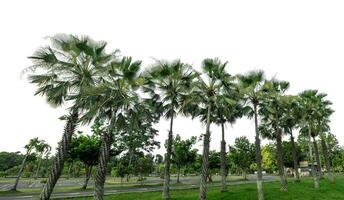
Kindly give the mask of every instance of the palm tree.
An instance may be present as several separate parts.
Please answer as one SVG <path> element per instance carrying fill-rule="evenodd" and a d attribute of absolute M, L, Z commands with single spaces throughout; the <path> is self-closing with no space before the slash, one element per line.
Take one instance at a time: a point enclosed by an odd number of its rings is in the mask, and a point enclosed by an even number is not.
<path fill-rule="evenodd" d="M 239 93 L 238 89 L 236 85 L 227 80 L 225 90 L 221 91 L 221 93 L 217 95 L 217 102 L 213 118 L 214 116 L 215 123 L 221 126 L 221 143 L 220 147 L 221 175 L 221 192 L 227 192 L 227 184 L 226 180 L 227 176 L 227 170 L 226 165 L 227 161 L 226 156 L 226 152 L 225 129 L 225 125 L 228 121 L 232 126 L 236 121 L 237 118 L 241 117 L 243 112 L 241 104 L 239 102 Z"/>
<path fill-rule="evenodd" d="M 217 112 L 217 106 L 226 87 L 230 88 L 233 79 L 225 70 L 227 62 L 222 63 L 219 59 L 215 58 L 213 59 L 204 59 L 202 63 L 202 67 L 204 74 L 198 76 L 198 81 L 195 85 L 192 105 L 188 107 L 188 111 L 193 117 L 200 116 L 202 121 L 206 123 L 206 130 L 203 136 L 203 154 L 200 187 L 199 199 L 203 200 L 207 199 L 207 184 L 209 160 L 209 156 L 210 136 L 211 136 L 210 127 L 211 123 L 216 123 L 216 118 L 213 111 Z M 228 106 L 232 106 L 233 101 L 228 98 L 223 98 Z M 226 150 L 222 148 L 222 152 Z M 222 171 L 223 176 L 225 171 Z M 224 121 L 222 118 L 222 124 Z M 224 129 L 223 132 L 224 135 Z"/>
<path fill-rule="evenodd" d="M 109 61 L 111 56 L 105 53 L 106 42 L 97 42 L 87 37 L 78 37 L 71 35 L 60 34 L 50 37 L 52 45 L 40 48 L 29 58 L 33 61 L 33 66 L 29 67 L 27 71 L 32 72 L 29 76 L 30 81 L 38 86 L 35 95 L 41 95 L 45 96 L 48 102 L 55 106 L 60 106 L 67 101 L 71 103 L 69 114 L 65 117 L 66 123 L 62 139 L 59 143 L 58 149 L 47 182 L 42 191 L 40 198 L 42 200 L 48 200 L 56 183 L 60 176 L 64 165 L 65 158 L 69 149 L 71 138 L 77 125 L 79 116 L 79 106 L 72 100 L 78 96 L 81 92 L 89 87 L 98 83 L 102 76 L 102 69 Z"/>
<path fill-rule="evenodd" d="M 296 182 L 300 182 L 300 175 L 298 169 L 299 169 L 297 155 L 295 142 L 293 133 L 293 129 L 295 129 L 301 119 L 300 107 L 299 103 L 296 98 L 293 95 L 286 103 L 285 108 L 290 111 L 289 112 L 285 112 L 282 117 L 282 125 L 284 132 L 288 133 L 290 136 L 291 145 L 292 149 L 292 156 L 294 167 Z"/>
<path fill-rule="evenodd" d="M 39 143 L 38 145 L 37 143 L 36 150 L 38 154 L 39 152 L 39 158 L 36 171 L 35 178 L 36 180 L 38 177 L 38 176 L 41 166 L 41 162 L 43 158 L 44 153 L 45 154 L 49 154 L 49 153 L 51 150 L 51 146 L 43 140 L 42 139 Z"/>
<path fill-rule="evenodd" d="M 329 107 L 333 103 L 328 100 L 323 99 L 327 96 L 327 94 L 321 93 L 317 95 L 318 103 L 317 115 L 316 124 L 316 131 L 317 131 L 320 138 L 323 153 L 324 157 L 326 170 L 328 174 L 328 179 L 330 183 L 334 182 L 334 178 L 332 170 L 330 163 L 328 148 L 326 143 L 326 139 L 325 133 L 330 131 L 329 122 L 330 122 L 329 118 L 334 111 Z"/>
<path fill-rule="evenodd" d="M 316 99 L 317 91 L 315 90 L 304 90 L 300 95 L 301 100 L 300 100 L 302 108 L 303 115 L 302 119 L 302 123 L 301 127 L 302 127 L 308 130 L 308 136 L 309 156 L 309 161 L 311 165 L 311 171 L 313 179 L 314 186 L 315 190 L 319 188 L 319 185 L 315 171 L 314 165 L 313 154 L 311 138 L 312 136 L 312 130 L 315 112 L 316 112 Z"/>
<path fill-rule="evenodd" d="M 77 100 L 78 105 L 83 109 L 84 113 L 80 120 L 84 123 L 87 124 L 95 120 L 100 120 L 106 124 L 105 130 L 102 135 L 102 140 L 98 164 L 95 177 L 95 181 L 94 200 L 102 200 L 104 193 L 104 186 L 106 175 L 106 170 L 110 155 L 110 151 L 114 134 L 120 131 L 125 127 L 126 123 L 125 119 L 129 109 L 135 109 L 135 105 L 137 104 L 139 98 L 136 92 L 135 92 L 143 82 L 142 78 L 137 76 L 141 65 L 141 61 L 132 61 L 132 57 L 123 57 L 121 60 L 114 57 L 104 71 L 106 72 L 101 83 L 89 88 L 83 92 Z"/>
<path fill-rule="evenodd" d="M 282 120 L 283 114 L 287 112 L 285 105 L 287 100 L 290 96 L 284 96 L 284 94 L 289 87 L 289 82 L 273 80 L 268 82 L 269 88 L 269 92 L 268 97 L 264 99 L 261 107 L 260 112 L 262 116 L 262 121 L 264 122 L 264 126 L 270 126 L 271 132 L 267 131 L 261 132 L 270 139 L 276 139 L 277 158 L 277 162 L 281 184 L 280 191 L 287 191 L 287 182 L 284 170 L 283 150 L 282 143 L 282 136 L 283 132 L 282 125 Z"/>
<path fill-rule="evenodd" d="M 255 128 L 255 142 L 256 156 L 257 172 L 257 181 L 258 199 L 263 200 L 264 198 L 263 188 L 262 181 L 262 169 L 260 140 L 260 136 L 258 126 L 258 109 L 262 102 L 265 96 L 264 95 L 266 91 L 264 90 L 265 85 L 264 72 L 262 71 L 252 71 L 244 75 L 238 75 L 239 81 L 239 86 L 242 96 L 243 101 L 246 109 L 248 110 L 247 115 L 250 117 L 254 116 Z"/>
<path fill-rule="evenodd" d="M 40 141 L 36 136 L 36 138 L 30 139 L 29 143 L 26 146 L 25 144 L 26 153 L 23 160 L 22 161 L 18 174 L 15 180 L 15 182 L 11 190 L 16 191 L 17 189 L 18 184 L 25 166 L 28 156 L 30 155 L 32 150 L 36 148 Z"/>
<path fill-rule="evenodd" d="M 180 59 L 172 62 L 158 61 L 152 68 L 145 72 L 145 84 L 144 91 L 157 101 L 157 105 L 160 109 L 165 118 L 170 120 L 170 126 L 168 134 L 167 144 L 166 146 L 167 150 L 165 158 L 164 179 L 164 183 L 162 197 L 164 199 L 170 199 L 169 184 L 170 186 L 170 169 L 172 150 L 173 131 L 173 127 L 174 117 L 182 111 L 184 105 L 188 95 L 188 90 L 189 91 L 193 81 L 195 78 L 195 74 L 191 66 L 187 64 L 181 62 Z"/>

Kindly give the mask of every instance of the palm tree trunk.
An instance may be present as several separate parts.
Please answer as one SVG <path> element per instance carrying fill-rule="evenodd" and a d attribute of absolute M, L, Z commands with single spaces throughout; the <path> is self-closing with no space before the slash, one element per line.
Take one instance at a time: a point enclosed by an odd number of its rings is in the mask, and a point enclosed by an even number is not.
<path fill-rule="evenodd" d="M 49 200 L 54 187 L 62 172 L 64 165 L 65 158 L 70 147 L 71 138 L 74 133 L 78 120 L 78 114 L 77 110 L 73 110 L 71 114 L 68 118 L 65 127 L 63 135 L 62 141 L 60 141 L 52 168 L 48 177 L 47 183 L 45 185 L 40 195 L 40 199 L 43 200 Z"/>
<path fill-rule="evenodd" d="M 39 172 L 41 164 L 42 158 L 42 153 L 39 158 L 39 159 L 38 163 L 37 168 L 34 179 L 37 179 L 38 177 Z"/>
<path fill-rule="evenodd" d="M 309 120 L 309 125 L 308 130 L 309 128 L 308 134 L 308 138 L 309 142 L 308 140 L 309 150 L 309 159 L 311 166 L 311 173 L 313 178 L 314 188 L 317 189 L 319 188 L 319 185 L 315 171 L 313 157 L 312 147 L 311 136 L 311 123 Z"/>
<path fill-rule="evenodd" d="M 276 140 L 277 142 L 277 161 L 279 173 L 281 185 L 280 191 L 285 192 L 287 191 L 287 184 L 285 175 L 284 170 L 283 154 L 282 139 L 281 133 L 280 130 L 277 130 Z"/>
<path fill-rule="evenodd" d="M 91 176 L 92 168 L 94 166 L 90 166 L 86 165 L 85 168 L 85 181 L 82 187 L 82 189 L 86 189 L 88 185 L 89 180 Z"/>
<path fill-rule="evenodd" d="M 333 183 L 334 182 L 334 178 L 332 170 L 330 163 L 329 155 L 327 146 L 323 133 L 320 133 L 321 140 L 321 144 L 324 157 L 325 161 L 326 170 L 328 174 L 328 179 L 330 183 Z"/>
<path fill-rule="evenodd" d="M 28 149 L 26 154 L 23 160 L 19 171 L 14 184 L 12 188 L 11 189 L 12 191 L 16 191 L 17 189 L 18 184 L 21 177 L 23 171 L 25 167 L 25 164 L 29 154 L 30 154 L 31 149 Z"/>
<path fill-rule="evenodd" d="M 96 172 L 95 179 L 94 198 L 92 199 L 97 200 L 103 200 L 104 192 L 104 185 L 106 177 L 107 164 L 109 160 L 109 156 L 112 143 L 112 131 L 110 128 L 110 131 L 103 134 L 103 137 L 100 151 L 99 160 Z"/>
<path fill-rule="evenodd" d="M 300 181 L 300 177 L 298 169 L 299 168 L 298 166 L 298 162 L 296 153 L 296 149 L 293 135 L 292 131 L 290 131 L 290 138 L 292 149 L 292 154 L 294 166 L 295 174 L 296 181 L 298 182 Z"/>
<path fill-rule="evenodd" d="M 225 192 L 227 191 L 226 174 L 226 143 L 224 133 L 224 123 L 221 123 L 222 133 L 221 150 L 221 187 L 221 192 Z"/>
<path fill-rule="evenodd" d="M 167 149 L 165 161 L 164 177 L 164 181 L 163 190 L 162 199 L 167 200 L 165 199 L 170 199 L 169 187 L 170 183 L 170 167 L 172 151 L 173 130 L 173 114 L 172 114 L 170 122 L 170 129 L 168 134 Z"/>
<path fill-rule="evenodd" d="M 261 158 L 262 160 L 261 153 L 260 140 L 260 136 L 258 128 L 258 121 L 257 117 L 258 117 L 257 109 L 257 105 L 255 103 L 254 107 L 254 111 L 255 129 L 255 149 L 256 149 L 255 153 L 257 168 L 257 186 L 258 196 L 258 200 L 264 200 L 263 186 L 262 183 L 262 163 Z"/>
<path fill-rule="evenodd" d="M 313 144 L 315 152 L 316 159 L 317 165 L 317 173 L 320 179 L 324 178 L 322 176 L 321 164 L 319 152 L 317 143 L 314 136 L 313 138 L 312 136 L 313 142 Z"/>
<path fill-rule="evenodd" d="M 200 186 L 199 200 L 206 200 L 207 198 L 207 180 L 208 174 L 209 158 L 209 154 L 210 136 L 210 123 L 211 105 L 209 102 L 208 108 L 207 115 L 206 132 L 204 136 L 203 154 L 202 167 L 201 175 Z"/>

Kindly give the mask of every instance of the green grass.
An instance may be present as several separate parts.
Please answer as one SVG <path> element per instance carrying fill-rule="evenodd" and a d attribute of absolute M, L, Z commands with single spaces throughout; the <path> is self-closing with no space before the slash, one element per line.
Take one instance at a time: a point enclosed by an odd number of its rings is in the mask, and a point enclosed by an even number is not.
<path fill-rule="evenodd" d="M 331 200 L 344 199 L 344 194 L 343 190 L 344 182 L 344 177 L 337 177 L 334 184 L 330 184 L 327 180 L 320 180 L 320 190 L 313 190 L 313 184 L 311 179 L 303 179 L 300 183 L 292 182 L 288 182 L 288 192 L 279 192 L 279 182 L 264 183 L 263 188 L 264 186 L 265 200 Z M 256 184 L 245 184 L 243 185 L 237 185 L 229 186 L 229 192 L 223 193 L 219 192 L 219 187 L 209 187 L 208 198 L 210 200 L 233 199 L 238 200 L 257 200 Z M 119 194 L 106 196 L 104 200 L 134 200 L 138 199 L 143 200 L 161 200 L 161 192 L 144 192 L 146 193 L 139 192 L 141 193 Z M 170 192 L 173 199 L 182 200 L 193 200 L 198 198 L 198 189 L 191 189 L 187 190 L 179 190 Z M 73 198 L 73 200 L 89 200 L 93 198 Z"/>

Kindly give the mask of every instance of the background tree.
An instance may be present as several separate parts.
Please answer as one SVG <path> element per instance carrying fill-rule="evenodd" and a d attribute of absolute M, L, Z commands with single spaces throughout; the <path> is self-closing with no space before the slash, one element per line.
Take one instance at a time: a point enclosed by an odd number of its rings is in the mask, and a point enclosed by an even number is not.
<path fill-rule="evenodd" d="M 221 164 L 221 153 L 219 152 L 214 151 L 210 151 L 209 154 L 209 167 L 208 178 L 209 182 L 213 182 L 212 177 L 213 175 L 218 173 L 220 172 Z"/>
<path fill-rule="evenodd" d="M 41 165 L 42 160 L 44 155 L 46 155 L 50 154 L 51 148 L 51 146 L 43 140 L 41 140 L 36 146 L 36 150 L 38 154 L 38 160 L 37 167 L 35 175 L 35 179 L 37 179 L 40 171 Z"/>
<path fill-rule="evenodd" d="M 196 142 L 196 137 L 191 137 L 190 139 L 182 140 L 179 134 L 178 136 L 178 133 L 173 141 L 173 145 L 172 162 L 176 165 L 177 171 L 177 183 L 180 183 L 180 172 L 181 168 L 183 168 L 187 165 L 193 163 L 196 159 L 197 149 L 192 149 L 192 147 Z"/>
<path fill-rule="evenodd" d="M 250 169 L 250 165 L 256 161 L 254 159 L 255 155 L 254 144 L 250 143 L 247 137 L 243 136 L 235 139 L 234 145 L 229 147 L 229 158 L 240 171 L 242 174 L 244 179 L 247 180 L 247 176 L 246 176 Z"/>
<path fill-rule="evenodd" d="M 35 149 L 40 142 L 38 138 L 36 137 L 37 138 L 30 139 L 29 143 L 26 146 L 25 144 L 26 153 L 24 159 L 23 159 L 17 176 L 15 180 L 15 182 L 11 190 L 16 191 L 17 189 L 18 184 L 21 177 L 24 169 L 25 167 L 26 162 L 32 151 L 33 150 Z"/>
<path fill-rule="evenodd" d="M 86 189 L 88 184 L 89 179 L 90 179 L 93 166 L 97 165 L 98 159 L 101 140 L 99 135 L 91 134 L 93 135 L 83 135 L 80 131 L 79 134 L 73 136 L 72 140 L 71 145 L 70 153 L 72 158 L 80 160 L 84 165 L 85 167 L 85 180 L 82 189 Z"/>
<path fill-rule="evenodd" d="M 270 143 L 271 144 L 267 144 L 262 147 L 262 167 L 267 171 L 270 173 L 273 173 L 278 170 L 277 165 L 276 147 L 274 144 Z"/>

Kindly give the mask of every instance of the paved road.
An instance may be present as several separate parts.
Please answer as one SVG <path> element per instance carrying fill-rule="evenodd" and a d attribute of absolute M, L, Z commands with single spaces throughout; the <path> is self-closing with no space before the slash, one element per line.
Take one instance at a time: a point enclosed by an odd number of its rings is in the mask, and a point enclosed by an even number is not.
<path fill-rule="evenodd" d="M 151 187 L 129 188 L 109 189 L 105 191 L 105 195 L 124 193 L 143 192 L 147 192 L 160 191 L 162 190 L 162 186 L 149 186 Z M 81 191 L 79 192 L 68 192 L 54 193 L 52 196 L 53 199 L 63 199 L 69 197 L 84 197 L 91 196 L 93 195 L 93 191 Z M 39 195 L 38 193 L 34 193 L 32 194 L 17 195 L 11 196 L 6 196 L 0 197 L 0 200 L 21 200 L 25 199 L 29 200 L 34 199 L 38 199 Z M 189 184 L 191 185 L 177 186 L 171 186 L 172 191 L 173 190 L 188 189 L 199 188 L 198 184 Z M 245 181 L 229 182 L 229 185 L 237 185 L 251 183 L 255 183 L 255 180 L 248 180 L 250 181 Z M 265 182 L 277 181 L 276 177 L 265 177 L 264 183 Z M 210 185 L 213 186 L 218 186 L 221 184 L 219 183 L 214 183 Z"/>

